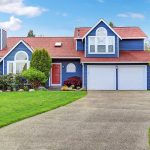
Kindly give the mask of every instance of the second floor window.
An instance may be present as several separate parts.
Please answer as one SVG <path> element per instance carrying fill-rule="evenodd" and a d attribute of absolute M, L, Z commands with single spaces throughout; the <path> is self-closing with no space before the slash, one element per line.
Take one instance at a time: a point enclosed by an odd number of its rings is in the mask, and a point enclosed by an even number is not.
<path fill-rule="evenodd" d="M 89 36 L 88 40 L 89 42 L 89 47 L 88 45 L 89 53 L 93 54 L 97 53 L 98 54 L 111 54 L 115 53 L 115 36 L 107 36 L 107 30 L 105 28 L 101 27 L 99 28 L 98 28 L 96 32 L 96 36 Z"/>

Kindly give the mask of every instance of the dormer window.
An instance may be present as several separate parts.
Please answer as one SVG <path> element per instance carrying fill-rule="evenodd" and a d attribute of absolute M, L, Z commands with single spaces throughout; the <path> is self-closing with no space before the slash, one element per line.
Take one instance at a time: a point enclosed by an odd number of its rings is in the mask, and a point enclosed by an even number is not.
<path fill-rule="evenodd" d="M 89 36 L 88 41 L 89 39 L 89 53 L 92 54 L 114 54 L 115 52 L 115 37 L 113 36 L 108 36 L 107 34 L 107 30 L 103 27 L 101 27 L 97 29 L 96 32 L 96 36 Z"/>
<path fill-rule="evenodd" d="M 97 29 L 96 32 L 96 36 L 107 36 L 107 30 L 103 27 L 101 27 Z"/>

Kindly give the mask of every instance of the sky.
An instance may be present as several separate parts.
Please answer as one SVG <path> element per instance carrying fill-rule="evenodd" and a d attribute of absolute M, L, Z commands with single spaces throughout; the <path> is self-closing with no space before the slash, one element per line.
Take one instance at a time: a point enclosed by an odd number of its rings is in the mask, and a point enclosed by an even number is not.
<path fill-rule="evenodd" d="M 107 22 L 112 21 L 115 26 L 137 26 L 141 27 L 148 36 L 150 36 L 150 0 L 0 0 L 0 27 L 5 28 L 8 32 L 8 36 L 27 36 L 28 31 L 32 29 L 37 36 L 73 36 L 75 26 L 76 27 L 90 27 L 94 25 L 102 18 Z"/>

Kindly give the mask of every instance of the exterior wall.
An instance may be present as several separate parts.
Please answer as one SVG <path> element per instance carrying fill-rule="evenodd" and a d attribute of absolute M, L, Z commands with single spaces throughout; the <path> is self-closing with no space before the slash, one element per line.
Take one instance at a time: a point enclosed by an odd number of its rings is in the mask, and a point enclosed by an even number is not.
<path fill-rule="evenodd" d="M 150 90 L 150 66 L 148 64 L 147 69 L 147 89 Z"/>
<path fill-rule="evenodd" d="M 0 29 L 0 50 L 2 50 L 1 45 L 2 39 L 2 35 L 1 32 L 2 34 L 2 29 Z"/>
<path fill-rule="evenodd" d="M 86 40 L 86 57 L 119 57 L 119 39 L 117 35 L 104 23 L 102 22 L 98 25 L 87 35 Z M 88 54 L 88 37 L 91 36 L 95 36 L 96 35 L 96 31 L 99 27 L 103 27 L 107 30 L 108 36 L 115 36 L 115 54 Z"/>
<path fill-rule="evenodd" d="M 0 75 L 4 74 L 3 73 L 3 62 L 4 61 L 0 62 Z"/>
<path fill-rule="evenodd" d="M 62 69 L 61 67 L 62 71 L 62 81 L 61 85 L 63 85 L 64 81 L 68 79 L 70 77 L 77 76 L 81 78 L 82 80 L 82 64 L 80 64 L 80 60 L 74 60 L 72 59 L 68 60 L 64 60 L 56 59 L 58 60 L 54 59 L 56 60 L 52 60 L 52 63 L 61 63 L 62 65 Z M 76 72 L 74 73 L 68 73 L 66 72 L 66 68 L 69 63 L 74 63 L 76 67 Z"/>
<path fill-rule="evenodd" d="M 135 39 L 131 40 L 120 40 L 119 45 L 119 49 L 122 50 L 144 50 L 144 40 L 142 39 Z"/>
<path fill-rule="evenodd" d="M 110 65 L 108 66 L 113 65 L 148 65 L 146 64 L 84 64 L 84 79 L 83 84 L 84 82 L 84 88 L 87 89 L 87 73 L 88 75 L 87 70 L 87 66 L 90 65 Z M 147 69 L 147 89 L 150 90 L 150 66 L 148 66 Z M 118 70 L 116 67 L 116 79 L 118 79 Z M 118 90 L 118 80 L 116 80 L 116 90 Z"/>
<path fill-rule="evenodd" d="M 78 39 L 77 41 L 76 39 L 77 44 L 76 42 L 77 46 L 76 44 L 77 49 L 76 47 L 77 51 L 84 51 L 84 41 Z"/>
<path fill-rule="evenodd" d="M 14 50 L 10 52 L 8 56 L 4 59 L 4 74 L 7 74 L 7 61 L 14 61 L 15 54 L 19 51 L 24 51 L 28 54 L 29 58 L 29 60 L 31 60 L 32 52 L 22 43 L 20 43 Z"/>

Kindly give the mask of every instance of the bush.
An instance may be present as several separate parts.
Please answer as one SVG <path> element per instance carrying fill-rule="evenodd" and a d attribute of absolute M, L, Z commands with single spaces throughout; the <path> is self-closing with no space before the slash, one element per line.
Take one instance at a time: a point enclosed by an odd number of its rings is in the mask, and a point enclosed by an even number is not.
<path fill-rule="evenodd" d="M 69 86 L 67 87 L 74 86 L 74 88 L 81 87 L 82 87 L 82 82 L 80 77 L 75 76 L 73 77 L 68 78 L 65 82 L 64 80 L 64 85 Z"/>
<path fill-rule="evenodd" d="M 46 76 L 48 81 L 49 75 L 51 64 L 51 59 L 48 53 L 45 49 L 39 49 L 39 50 L 37 49 L 32 55 L 31 62 L 30 64 L 31 68 L 35 68 L 35 69 L 40 71 L 44 73 Z"/>
<path fill-rule="evenodd" d="M 11 74 L 7 74 L 9 75 L 0 75 L 0 90 L 12 90 L 14 88 L 23 88 L 24 86 L 27 82 L 20 74 L 15 74 L 17 75 Z"/>
<path fill-rule="evenodd" d="M 22 76 L 27 79 L 32 86 L 34 88 L 38 88 L 40 86 L 45 84 L 47 80 L 47 79 L 46 75 L 42 72 L 33 68 L 31 68 L 25 71 L 23 71 Z"/>

